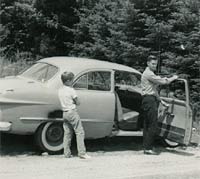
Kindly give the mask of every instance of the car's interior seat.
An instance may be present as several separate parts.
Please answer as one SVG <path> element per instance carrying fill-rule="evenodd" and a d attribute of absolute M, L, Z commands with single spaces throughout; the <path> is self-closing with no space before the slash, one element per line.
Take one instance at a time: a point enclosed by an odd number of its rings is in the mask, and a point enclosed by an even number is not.
<path fill-rule="evenodd" d="M 120 100 L 117 94 L 116 95 L 116 103 L 118 118 L 118 125 L 119 129 L 126 130 L 132 130 L 130 131 L 137 130 L 138 128 L 138 122 L 139 116 L 139 112 L 135 111 L 133 111 L 127 108 L 123 108 L 121 104 Z"/>

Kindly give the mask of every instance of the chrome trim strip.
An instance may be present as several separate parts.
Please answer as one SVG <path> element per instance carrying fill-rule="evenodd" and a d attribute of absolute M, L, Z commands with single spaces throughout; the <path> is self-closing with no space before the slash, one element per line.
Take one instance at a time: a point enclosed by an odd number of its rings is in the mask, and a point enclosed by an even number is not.
<path fill-rule="evenodd" d="M 52 118 L 38 117 L 20 117 L 20 120 L 24 122 L 29 121 L 63 121 L 63 118 Z M 99 119 L 81 119 L 81 121 L 86 122 L 90 122 L 105 123 L 113 123 L 113 121 L 107 121 Z"/>

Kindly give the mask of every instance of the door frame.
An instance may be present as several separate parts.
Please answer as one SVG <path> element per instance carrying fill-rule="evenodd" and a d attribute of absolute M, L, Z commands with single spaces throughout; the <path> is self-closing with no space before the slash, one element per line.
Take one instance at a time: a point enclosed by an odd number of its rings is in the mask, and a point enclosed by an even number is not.
<path fill-rule="evenodd" d="M 159 135 L 175 142 L 183 144 L 188 145 L 190 141 L 192 132 L 192 110 L 190 106 L 189 88 L 188 83 L 186 79 L 178 79 L 176 80 L 181 81 L 184 83 L 185 91 L 185 101 L 177 100 L 173 98 L 163 97 L 160 98 L 166 102 L 170 103 L 170 108 L 167 108 L 160 104 L 158 112 L 158 127 Z M 185 111 L 184 115 L 185 119 L 184 121 L 185 123 L 184 128 L 181 128 L 177 126 L 171 126 L 170 124 L 175 118 L 174 119 L 175 116 L 173 115 L 179 115 L 177 114 L 173 114 L 174 110 L 174 106 L 175 108 L 177 106 L 182 106 L 182 108 L 185 107 Z M 178 119 L 178 117 L 175 119 L 178 121 L 184 119 Z M 174 136 L 178 136 L 177 138 Z"/>
<path fill-rule="evenodd" d="M 73 85 L 75 84 L 80 77 L 90 72 L 99 72 L 101 71 L 106 72 L 110 72 L 111 76 L 110 75 L 111 80 L 110 83 L 111 87 L 109 91 L 94 90 L 83 88 L 75 88 L 78 94 L 79 92 L 88 94 L 90 92 L 93 99 L 95 95 L 95 92 L 98 96 L 104 93 L 105 95 L 105 93 L 108 95 L 114 100 L 109 102 L 112 104 L 113 103 L 113 105 L 110 110 L 114 110 L 110 112 L 114 114 L 110 115 L 109 114 L 108 110 L 107 113 L 108 116 L 103 116 L 103 118 L 100 117 L 100 114 L 97 114 L 97 117 L 89 117 L 83 116 L 83 118 L 80 114 L 81 120 L 83 122 L 83 126 L 85 131 L 85 137 L 88 139 L 92 139 L 105 137 L 111 135 L 113 126 L 114 125 L 115 109 L 115 104 L 114 85 L 114 72 L 112 69 L 98 68 L 91 68 L 93 69 L 88 69 L 83 71 L 77 75 L 73 83 Z M 78 111 L 81 109 L 81 105 L 78 107 Z M 113 99 L 111 95 L 113 95 Z M 95 113 L 91 114 L 94 115 L 94 114 Z M 109 118 L 112 117 L 112 119 Z M 84 101 L 86 100 L 85 98 Z M 96 110 L 99 108 L 95 109 Z M 103 112 L 102 115 L 104 114 Z"/>

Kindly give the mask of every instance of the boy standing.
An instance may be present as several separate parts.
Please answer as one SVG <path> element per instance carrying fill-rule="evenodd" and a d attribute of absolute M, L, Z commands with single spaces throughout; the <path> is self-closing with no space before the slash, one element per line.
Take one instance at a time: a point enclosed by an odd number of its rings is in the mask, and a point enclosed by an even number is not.
<path fill-rule="evenodd" d="M 64 85 L 59 89 L 58 94 L 59 98 L 62 108 L 63 112 L 63 116 L 64 122 L 63 121 L 64 135 L 63 142 L 64 150 L 64 154 L 66 158 L 68 158 L 72 157 L 70 148 L 71 146 L 71 141 L 73 133 L 73 129 L 74 130 L 76 137 L 77 144 L 78 156 L 83 159 L 88 159 L 91 157 L 86 154 L 86 150 L 84 142 L 84 136 L 85 136 L 81 121 L 78 113 L 76 107 L 76 105 L 80 105 L 76 92 L 71 86 L 74 78 L 74 74 L 71 72 L 65 72 L 61 75 L 61 79 Z"/>

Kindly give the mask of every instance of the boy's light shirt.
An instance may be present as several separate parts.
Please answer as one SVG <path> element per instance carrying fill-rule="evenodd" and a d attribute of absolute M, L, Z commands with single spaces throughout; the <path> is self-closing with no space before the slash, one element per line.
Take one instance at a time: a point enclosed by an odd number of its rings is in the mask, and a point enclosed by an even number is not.
<path fill-rule="evenodd" d="M 63 111 L 67 111 L 72 110 L 76 108 L 76 104 L 74 104 L 74 100 L 73 99 L 77 98 L 77 95 L 75 90 L 71 87 L 67 86 L 65 86 L 61 87 L 58 91 L 58 94 L 59 98 L 62 108 Z"/>

